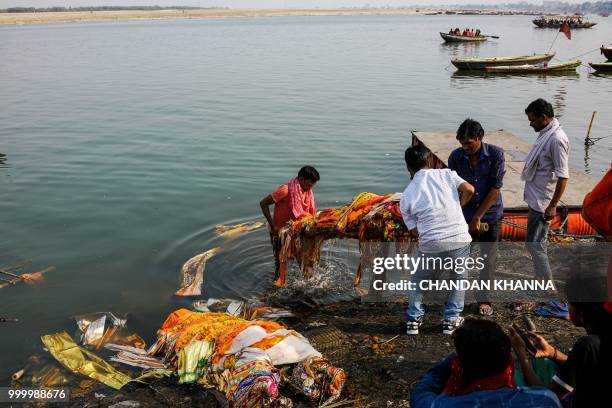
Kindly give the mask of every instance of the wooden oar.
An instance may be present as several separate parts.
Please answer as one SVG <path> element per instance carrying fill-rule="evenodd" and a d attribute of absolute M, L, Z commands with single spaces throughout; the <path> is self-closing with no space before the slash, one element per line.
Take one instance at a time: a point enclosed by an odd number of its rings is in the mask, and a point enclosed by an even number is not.
<path fill-rule="evenodd" d="M 481 35 L 481 36 L 489 38 L 499 39 L 500 38 L 499 36 L 487 35 Z"/>

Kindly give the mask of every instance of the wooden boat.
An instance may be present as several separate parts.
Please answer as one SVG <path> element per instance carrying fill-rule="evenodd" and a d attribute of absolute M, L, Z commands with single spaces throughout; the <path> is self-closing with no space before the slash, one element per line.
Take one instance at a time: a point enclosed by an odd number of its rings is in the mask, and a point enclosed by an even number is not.
<path fill-rule="evenodd" d="M 491 58 L 479 58 L 459 59 L 451 60 L 451 63 L 460 70 L 485 70 L 486 67 L 501 66 L 510 66 L 530 64 L 537 64 L 550 61 L 555 55 L 555 53 L 550 54 L 537 54 L 515 57 Z"/>
<path fill-rule="evenodd" d="M 598 24 L 592 22 L 584 21 L 584 16 L 575 15 L 569 16 L 556 16 L 543 16 L 537 19 L 532 20 L 533 24 L 540 28 L 560 28 L 563 23 L 568 22 L 571 29 L 586 28 L 590 28 Z"/>
<path fill-rule="evenodd" d="M 603 46 L 599 49 L 601 50 L 601 54 L 605 56 L 607 59 L 608 60 L 612 61 L 612 47 L 605 47 Z"/>
<path fill-rule="evenodd" d="M 544 64 L 534 65 L 530 64 L 514 66 L 504 66 L 486 67 L 485 71 L 489 73 L 517 73 L 521 74 L 532 73 L 561 72 L 559 71 L 575 71 L 577 67 L 581 65 L 581 60 L 574 60 L 576 61 L 571 61 L 553 64 Z"/>
<path fill-rule="evenodd" d="M 589 63 L 590 66 L 598 72 L 612 72 L 612 61 L 607 61 L 609 62 L 601 63 Z"/>
<path fill-rule="evenodd" d="M 482 36 L 474 37 L 459 35 L 454 35 L 446 33 L 440 32 L 441 37 L 447 42 L 482 42 L 487 41 L 487 37 Z"/>

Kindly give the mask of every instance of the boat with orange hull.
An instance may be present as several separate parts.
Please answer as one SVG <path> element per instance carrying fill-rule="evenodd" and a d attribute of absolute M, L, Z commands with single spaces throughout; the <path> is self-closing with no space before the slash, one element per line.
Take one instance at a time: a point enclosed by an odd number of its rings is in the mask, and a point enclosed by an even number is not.
<path fill-rule="evenodd" d="M 559 208 L 556 216 L 552 219 L 550 225 L 551 237 L 553 240 L 555 236 L 563 236 L 581 238 L 592 237 L 599 234 L 592 228 L 583 217 L 581 213 L 581 208 Z M 527 229 L 528 210 L 506 210 L 502 219 L 501 240 L 508 241 L 525 241 Z"/>

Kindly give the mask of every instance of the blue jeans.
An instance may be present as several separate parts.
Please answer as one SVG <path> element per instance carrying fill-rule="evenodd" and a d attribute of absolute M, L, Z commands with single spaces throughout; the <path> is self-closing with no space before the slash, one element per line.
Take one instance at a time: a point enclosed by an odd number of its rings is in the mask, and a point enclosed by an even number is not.
<path fill-rule="evenodd" d="M 544 220 L 544 214 L 529 208 L 528 215 L 528 222 L 526 238 L 526 247 L 532 258 L 534 266 L 535 278 L 537 279 L 552 280 L 551 270 L 547 254 L 547 239 L 550 223 L 550 221 Z"/>
<path fill-rule="evenodd" d="M 415 290 L 411 294 L 409 305 L 407 312 L 407 321 L 422 321 L 425 313 L 422 301 L 423 295 L 420 286 L 420 281 L 431 279 L 434 271 L 419 267 L 415 272 L 411 281 L 416 284 Z M 455 289 L 450 291 L 446 303 L 444 313 L 444 319 L 452 321 L 457 319 L 464 308 L 465 293 L 463 290 Z M 470 244 L 466 244 L 465 246 L 457 249 L 438 253 L 423 254 L 419 252 L 418 256 L 447 258 L 465 258 L 470 256 Z M 451 279 L 456 281 L 460 279 L 467 279 L 468 275 L 468 271 L 461 274 L 457 273 L 453 270 L 449 270 Z"/>

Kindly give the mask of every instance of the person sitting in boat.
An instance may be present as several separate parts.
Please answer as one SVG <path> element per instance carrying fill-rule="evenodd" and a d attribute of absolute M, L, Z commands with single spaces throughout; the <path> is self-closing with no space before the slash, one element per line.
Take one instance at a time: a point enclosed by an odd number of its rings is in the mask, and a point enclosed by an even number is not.
<path fill-rule="evenodd" d="M 513 364 L 510 339 L 499 324 L 490 320 L 469 318 L 454 332 L 453 339 L 455 351 L 429 370 L 416 385 L 411 394 L 410 407 L 415 408 L 430 408 L 434 407 L 455 408 L 463 407 L 500 408 L 561 408 L 557 395 L 545 387 L 516 387 L 513 375 Z"/>
<path fill-rule="evenodd" d="M 452 29 L 450 29 L 448 34 L 450 35 L 454 35 L 455 31 L 455 30 L 451 28 Z"/>
<path fill-rule="evenodd" d="M 457 27 L 454 32 L 455 35 L 461 35 L 461 33 L 460 28 Z"/>
<path fill-rule="evenodd" d="M 477 29 L 475 35 L 476 37 L 480 37 L 481 33 L 480 29 Z"/>
<path fill-rule="evenodd" d="M 467 28 L 465 29 L 464 30 L 462 34 L 462 36 L 468 36 L 468 30 Z"/>

